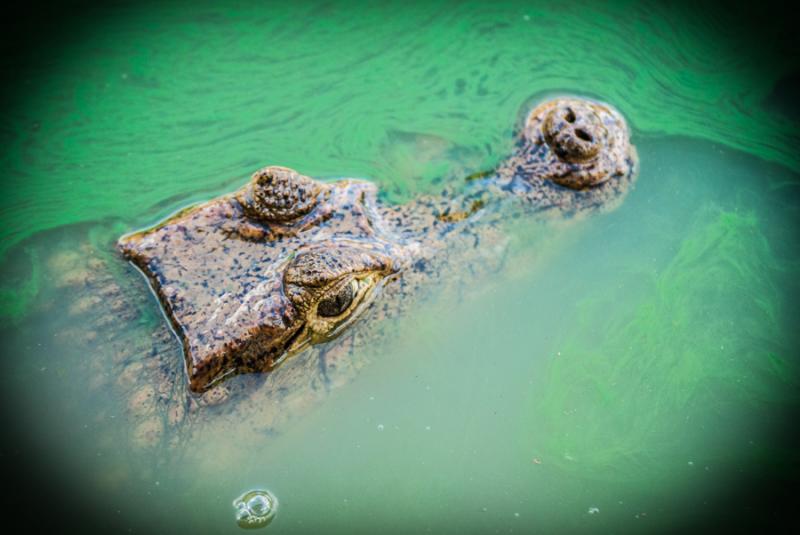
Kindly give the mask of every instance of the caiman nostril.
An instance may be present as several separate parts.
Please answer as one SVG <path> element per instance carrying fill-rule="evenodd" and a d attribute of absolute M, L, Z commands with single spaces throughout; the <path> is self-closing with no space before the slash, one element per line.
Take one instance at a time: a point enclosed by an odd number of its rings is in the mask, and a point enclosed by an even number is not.
<path fill-rule="evenodd" d="M 572 109 L 568 108 L 567 107 L 567 112 L 564 117 L 565 120 L 570 123 L 574 123 L 576 119 L 575 115 Z"/>
<path fill-rule="evenodd" d="M 582 129 L 575 129 L 575 135 L 579 138 L 584 140 L 588 142 L 592 142 L 593 138 L 591 134 Z"/>

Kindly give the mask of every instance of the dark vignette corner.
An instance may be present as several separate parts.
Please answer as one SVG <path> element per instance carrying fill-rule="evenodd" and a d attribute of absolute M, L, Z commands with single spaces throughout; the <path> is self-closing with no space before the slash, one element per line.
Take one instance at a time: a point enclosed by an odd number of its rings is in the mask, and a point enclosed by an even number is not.
<path fill-rule="evenodd" d="M 25 101 L 24 81 L 27 77 L 43 75 L 59 60 L 59 45 L 86 36 L 120 13 L 122 8 L 144 2 L 100 2 L 88 0 L 53 2 L 36 0 L 16 5 L 12 14 L 9 7 L 0 19 L 0 67 L 4 81 L 0 88 L 0 104 L 4 116 Z M 26 532 L 51 531 L 117 533 L 112 519 L 93 509 L 90 504 L 74 499 L 64 482 L 54 482 L 37 458 L 42 454 L 23 442 L 24 431 L 13 417 L 13 402 L 3 395 L 0 416 L 3 438 L 0 448 L 0 469 L 7 493 L 3 503 L 6 520 L 24 522 Z M 715 17 L 718 26 L 735 30 L 741 41 L 762 51 L 765 65 L 780 61 L 786 68 L 785 76 L 775 82 L 773 91 L 764 100 L 765 112 L 785 115 L 791 121 L 800 121 L 800 43 L 795 20 L 778 1 L 733 3 L 679 2 L 670 5 L 688 17 Z M 763 474 L 746 470 L 732 485 L 717 507 L 700 517 L 688 518 L 682 531 L 691 533 L 725 531 L 735 533 L 782 532 L 790 527 L 800 530 L 800 523 L 794 512 L 800 475 L 800 456 L 794 454 L 787 465 L 776 465 Z M 774 439 L 788 451 L 800 451 L 800 438 L 794 428 L 785 428 Z M 789 407 L 786 422 L 800 422 L 797 407 Z M 0 133 L 0 141 L 14 135 L 5 123 Z M 31 499 L 38 496 L 44 500 Z"/>

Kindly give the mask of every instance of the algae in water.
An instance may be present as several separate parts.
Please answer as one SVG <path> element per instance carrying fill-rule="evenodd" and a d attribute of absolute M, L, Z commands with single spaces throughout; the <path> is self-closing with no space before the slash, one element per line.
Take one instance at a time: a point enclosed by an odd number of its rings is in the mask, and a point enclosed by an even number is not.
<path fill-rule="evenodd" d="M 619 465 L 619 476 L 658 462 L 681 453 L 722 458 L 726 449 L 698 437 L 697 428 L 719 429 L 713 440 L 718 445 L 745 432 L 748 412 L 766 404 L 782 402 L 796 375 L 793 362 L 786 359 L 791 350 L 789 341 L 782 339 L 781 317 L 782 293 L 776 278 L 783 269 L 762 232 L 755 214 L 705 207 L 667 265 L 649 281 L 650 288 L 629 314 L 604 314 L 615 301 L 614 288 L 605 286 L 579 304 L 578 318 L 563 342 L 560 356 L 551 362 L 534 404 L 534 418 L 542 420 L 536 429 L 545 442 L 538 445 L 563 467 L 578 466 L 584 473 Z"/>

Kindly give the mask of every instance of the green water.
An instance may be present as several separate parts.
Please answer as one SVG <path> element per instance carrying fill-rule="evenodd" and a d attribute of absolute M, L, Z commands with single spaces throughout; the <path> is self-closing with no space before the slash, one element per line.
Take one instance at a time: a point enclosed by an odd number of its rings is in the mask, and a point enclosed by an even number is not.
<path fill-rule="evenodd" d="M 5 120 L 0 233 L 4 403 L 13 434 L 1 450 L 6 463 L 35 463 L 29 479 L 71 505 L 77 522 L 101 519 L 111 531 L 238 533 L 231 501 L 249 488 L 269 488 L 281 502 L 270 532 L 597 533 L 658 532 L 746 514 L 751 482 L 788 481 L 799 462 L 787 434 L 798 407 L 797 343 L 799 248 L 797 121 L 774 105 L 773 88 L 799 66 L 777 34 L 742 36 L 736 10 L 717 13 L 648 4 L 399 3 L 350 7 L 306 2 L 290 5 L 182 5 L 117 8 L 93 14 L 54 48 L 39 48 L 17 82 Z M 386 202 L 403 202 L 496 164 L 511 150 L 513 127 L 532 101 L 565 91 L 610 101 L 629 119 L 642 162 L 638 185 L 617 211 L 571 223 L 527 221 L 509 226 L 509 254 L 499 274 L 436 293 L 391 326 L 391 334 L 363 352 L 370 365 L 277 433 L 258 432 L 262 411 L 209 410 L 178 447 L 138 450 L 130 446 L 125 390 L 108 376 L 115 349 L 103 343 L 104 329 L 122 331 L 144 361 L 163 320 L 143 281 L 112 253 L 114 238 L 193 202 L 235 189 L 262 164 L 282 164 L 317 177 L 356 176 L 376 181 Z M 57 285 L 53 254 L 83 247 L 107 259 L 143 311 L 132 325 L 85 325 L 67 314 L 75 299 Z M 88 352 L 76 341 L 91 329 L 99 340 Z M 179 372 L 180 347 L 171 348 Z"/>

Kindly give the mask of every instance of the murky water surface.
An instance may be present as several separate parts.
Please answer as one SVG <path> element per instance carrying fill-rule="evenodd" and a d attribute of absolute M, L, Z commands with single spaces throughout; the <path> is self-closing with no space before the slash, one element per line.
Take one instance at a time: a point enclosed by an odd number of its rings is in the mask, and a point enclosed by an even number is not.
<path fill-rule="evenodd" d="M 797 123 L 771 104 L 772 87 L 796 66 L 779 55 L 749 48 L 715 17 L 641 4 L 608 7 L 499 4 L 373 6 L 356 11 L 308 2 L 294 6 L 133 8 L 100 16 L 26 73 L 9 119 L 12 135 L 3 152 L 2 239 L 3 395 L 13 421 L 4 459 L 37 458 L 37 476 L 53 485 L 35 500 L 68 493 L 85 514 L 104 518 L 120 530 L 238 533 L 233 500 L 252 489 L 269 489 L 279 500 L 277 515 L 265 530 L 276 533 L 365 532 L 655 532 L 714 516 L 743 482 L 787 473 L 798 461 L 784 437 L 798 406 L 797 342 L 799 275 Z M 465 264 L 422 293 L 410 311 L 377 328 L 369 313 L 347 336 L 302 354 L 287 365 L 285 384 L 263 377 L 236 378 L 231 398 L 196 401 L 185 393 L 181 352 L 143 278 L 113 252 L 114 239 L 193 202 L 235 189 L 261 164 L 283 164 L 317 177 L 358 176 L 380 184 L 383 203 L 403 202 L 493 166 L 510 152 L 515 122 L 535 100 L 564 91 L 609 100 L 629 118 L 641 159 L 640 181 L 618 210 L 580 220 L 517 220 L 503 228 L 506 246 L 496 270 L 485 276 Z M 316 365 L 321 352 L 339 350 L 351 343 L 347 361 L 321 378 Z"/>

